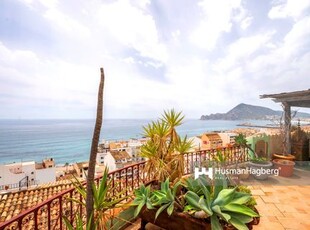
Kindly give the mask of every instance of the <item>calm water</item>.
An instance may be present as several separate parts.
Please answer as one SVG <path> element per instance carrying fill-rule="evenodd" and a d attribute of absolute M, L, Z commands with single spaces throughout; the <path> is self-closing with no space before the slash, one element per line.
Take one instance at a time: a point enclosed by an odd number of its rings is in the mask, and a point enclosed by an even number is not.
<path fill-rule="evenodd" d="M 88 160 L 94 124 L 94 120 L 0 120 L 0 163 L 7 163 L 34 160 L 39 161 L 47 157 L 52 157 L 56 160 L 56 164 L 63 164 L 67 162 L 72 162 Z M 122 140 L 132 138 L 137 138 L 142 137 L 142 126 L 147 124 L 150 120 L 104 120 L 103 127 L 101 133 L 101 139 L 110 140 Z M 185 135 L 192 136 L 198 135 L 204 132 L 218 130 L 218 131 L 227 130 L 235 128 L 237 124 L 244 123 L 245 121 L 213 121 L 187 120 L 178 129 L 179 134 L 183 136 Z M 263 125 L 269 121 L 246 121 L 254 124 Z"/>

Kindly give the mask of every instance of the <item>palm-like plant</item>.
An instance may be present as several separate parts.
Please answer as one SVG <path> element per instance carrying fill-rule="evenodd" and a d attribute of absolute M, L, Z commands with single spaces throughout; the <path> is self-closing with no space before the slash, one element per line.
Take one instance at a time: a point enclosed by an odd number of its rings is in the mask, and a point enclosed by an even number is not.
<path fill-rule="evenodd" d="M 236 144 L 242 147 L 246 148 L 250 150 L 250 152 L 248 152 L 250 159 L 258 158 L 257 157 L 257 155 L 253 149 L 247 144 L 247 139 L 246 141 L 245 135 L 244 135 L 240 133 L 239 135 L 235 137 L 235 144 Z"/>
<path fill-rule="evenodd" d="M 162 117 L 156 121 L 152 122 L 146 126 L 143 127 L 144 131 L 144 135 L 149 138 L 146 144 L 142 146 L 141 151 L 141 156 L 147 158 L 148 160 L 146 164 L 145 171 L 150 175 L 154 175 L 156 179 L 160 181 L 164 181 L 169 177 L 173 182 L 176 178 L 180 178 L 183 174 L 184 170 L 184 163 L 182 154 L 190 150 L 192 146 L 192 142 L 187 139 L 187 137 L 182 138 L 177 134 L 176 127 L 182 124 L 184 117 L 181 112 L 175 112 L 173 109 L 169 111 L 165 111 Z"/>
<path fill-rule="evenodd" d="M 123 206 L 122 202 L 127 198 L 124 194 L 125 191 L 118 194 L 113 197 L 109 194 L 111 190 L 113 190 L 112 182 L 108 178 L 108 168 L 105 168 L 102 179 L 98 185 L 92 183 L 93 199 L 93 212 L 91 213 L 91 217 L 87 222 L 87 229 L 110 229 L 109 224 L 110 220 L 114 218 L 114 209 L 119 208 Z M 70 199 L 74 202 L 78 203 L 86 208 L 87 189 L 80 181 L 76 179 L 74 183 L 76 189 L 81 196 L 83 200 L 75 199 Z M 79 215 L 76 222 L 76 230 L 81 224 L 81 219 Z M 64 222 L 65 222 L 68 228 L 70 228 L 70 224 L 66 218 L 64 218 Z M 94 222 L 92 227 L 91 220 L 93 216 Z"/>

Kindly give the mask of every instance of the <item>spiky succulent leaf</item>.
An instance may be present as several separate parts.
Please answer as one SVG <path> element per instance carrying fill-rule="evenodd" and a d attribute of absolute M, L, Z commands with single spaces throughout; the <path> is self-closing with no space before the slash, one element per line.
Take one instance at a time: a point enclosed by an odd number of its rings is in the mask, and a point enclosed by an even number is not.
<path fill-rule="evenodd" d="M 199 201 L 200 197 L 195 193 L 191 191 L 188 191 L 185 195 L 185 199 L 190 206 L 194 209 L 200 211 L 198 210 L 202 210 L 201 209 L 199 205 Z"/>
<path fill-rule="evenodd" d="M 161 214 L 163 210 L 164 211 L 169 205 L 170 204 L 165 204 L 161 206 L 157 211 L 155 217 L 155 221 L 157 218 L 160 214 L 160 212 Z"/>
<path fill-rule="evenodd" d="M 239 230 L 248 230 L 248 227 L 243 222 L 236 218 L 232 217 L 229 221 L 229 223 Z"/>
<path fill-rule="evenodd" d="M 224 189 L 219 192 L 218 195 L 214 201 L 213 200 L 213 205 L 216 205 L 223 206 L 230 203 L 233 200 L 236 189 L 236 188 L 232 189 Z"/>
<path fill-rule="evenodd" d="M 221 225 L 217 216 L 216 215 L 212 215 L 211 218 L 211 229 L 214 230 L 223 230 L 222 226 Z"/>
<path fill-rule="evenodd" d="M 236 204 L 230 203 L 232 204 L 228 204 L 223 207 L 222 206 L 222 210 L 227 211 L 243 214 L 251 217 L 258 217 L 259 215 L 254 211 L 250 208 L 244 205 Z"/>
<path fill-rule="evenodd" d="M 212 212 L 213 210 L 216 214 L 227 222 L 231 219 L 231 216 L 229 214 L 222 212 L 221 208 L 219 207 L 221 206 L 216 205 L 214 206 L 212 206 Z"/>

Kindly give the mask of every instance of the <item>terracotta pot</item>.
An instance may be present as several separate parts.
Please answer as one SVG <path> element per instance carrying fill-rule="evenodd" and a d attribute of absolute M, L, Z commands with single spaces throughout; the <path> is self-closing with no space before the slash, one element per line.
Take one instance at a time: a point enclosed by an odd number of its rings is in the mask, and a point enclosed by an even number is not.
<path fill-rule="evenodd" d="M 277 154 L 273 154 L 273 159 L 278 159 L 287 160 L 294 161 L 295 160 L 295 156 L 290 154 L 286 155 Z"/>
<path fill-rule="evenodd" d="M 275 159 L 274 158 L 273 162 L 276 169 L 279 169 L 279 176 L 285 177 L 289 177 L 293 175 L 294 168 L 295 162 L 291 161 L 292 160 Z"/>

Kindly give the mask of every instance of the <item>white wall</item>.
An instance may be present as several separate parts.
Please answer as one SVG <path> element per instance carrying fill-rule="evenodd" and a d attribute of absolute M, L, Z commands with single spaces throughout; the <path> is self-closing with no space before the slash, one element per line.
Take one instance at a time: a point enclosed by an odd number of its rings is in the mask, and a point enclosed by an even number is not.
<path fill-rule="evenodd" d="M 42 169 L 36 170 L 36 176 L 35 180 L 36 180 L 38 184 L 43 184 L 51 182 L 55 182 L 56 180 L 56 168 L 46 168 Z"/>
<path fill-rule="evenodd" d="M 19 181 L 25 177 L 25 173 L 15 174 L 11 172 L 10 173 L 9 167 L 5 165 L 0 165 L 0 186 L 12 184 L 18 183 Z"/>
<path fill-rule="evenodd" d="M 28 180 L 31 182 L 38 183 L 43 184 L 41 183 L 55 182 L 56 180 L 56 170 L 53 166 L 53 168 L 40 169 L 36 170 L 35 167 L 35 162 L 33 161 L 31 162 L 27 162 L 17 163 L 6 165 L 0 165 L 0 186 L 5 185 L 17 184 L 22 179 L 27 176 L 28 176 Z M 19 173 L 12 173 L 14 172 L 21 172 Z"/>
<path fill-rule="evenodd" d="M 109 172 L 110 171 L 116 170 L 116 167 L 115 160 L 109 151 L 105 157 L 104 164 L 107 165 L 105 166 L 109 168 Z"/>

